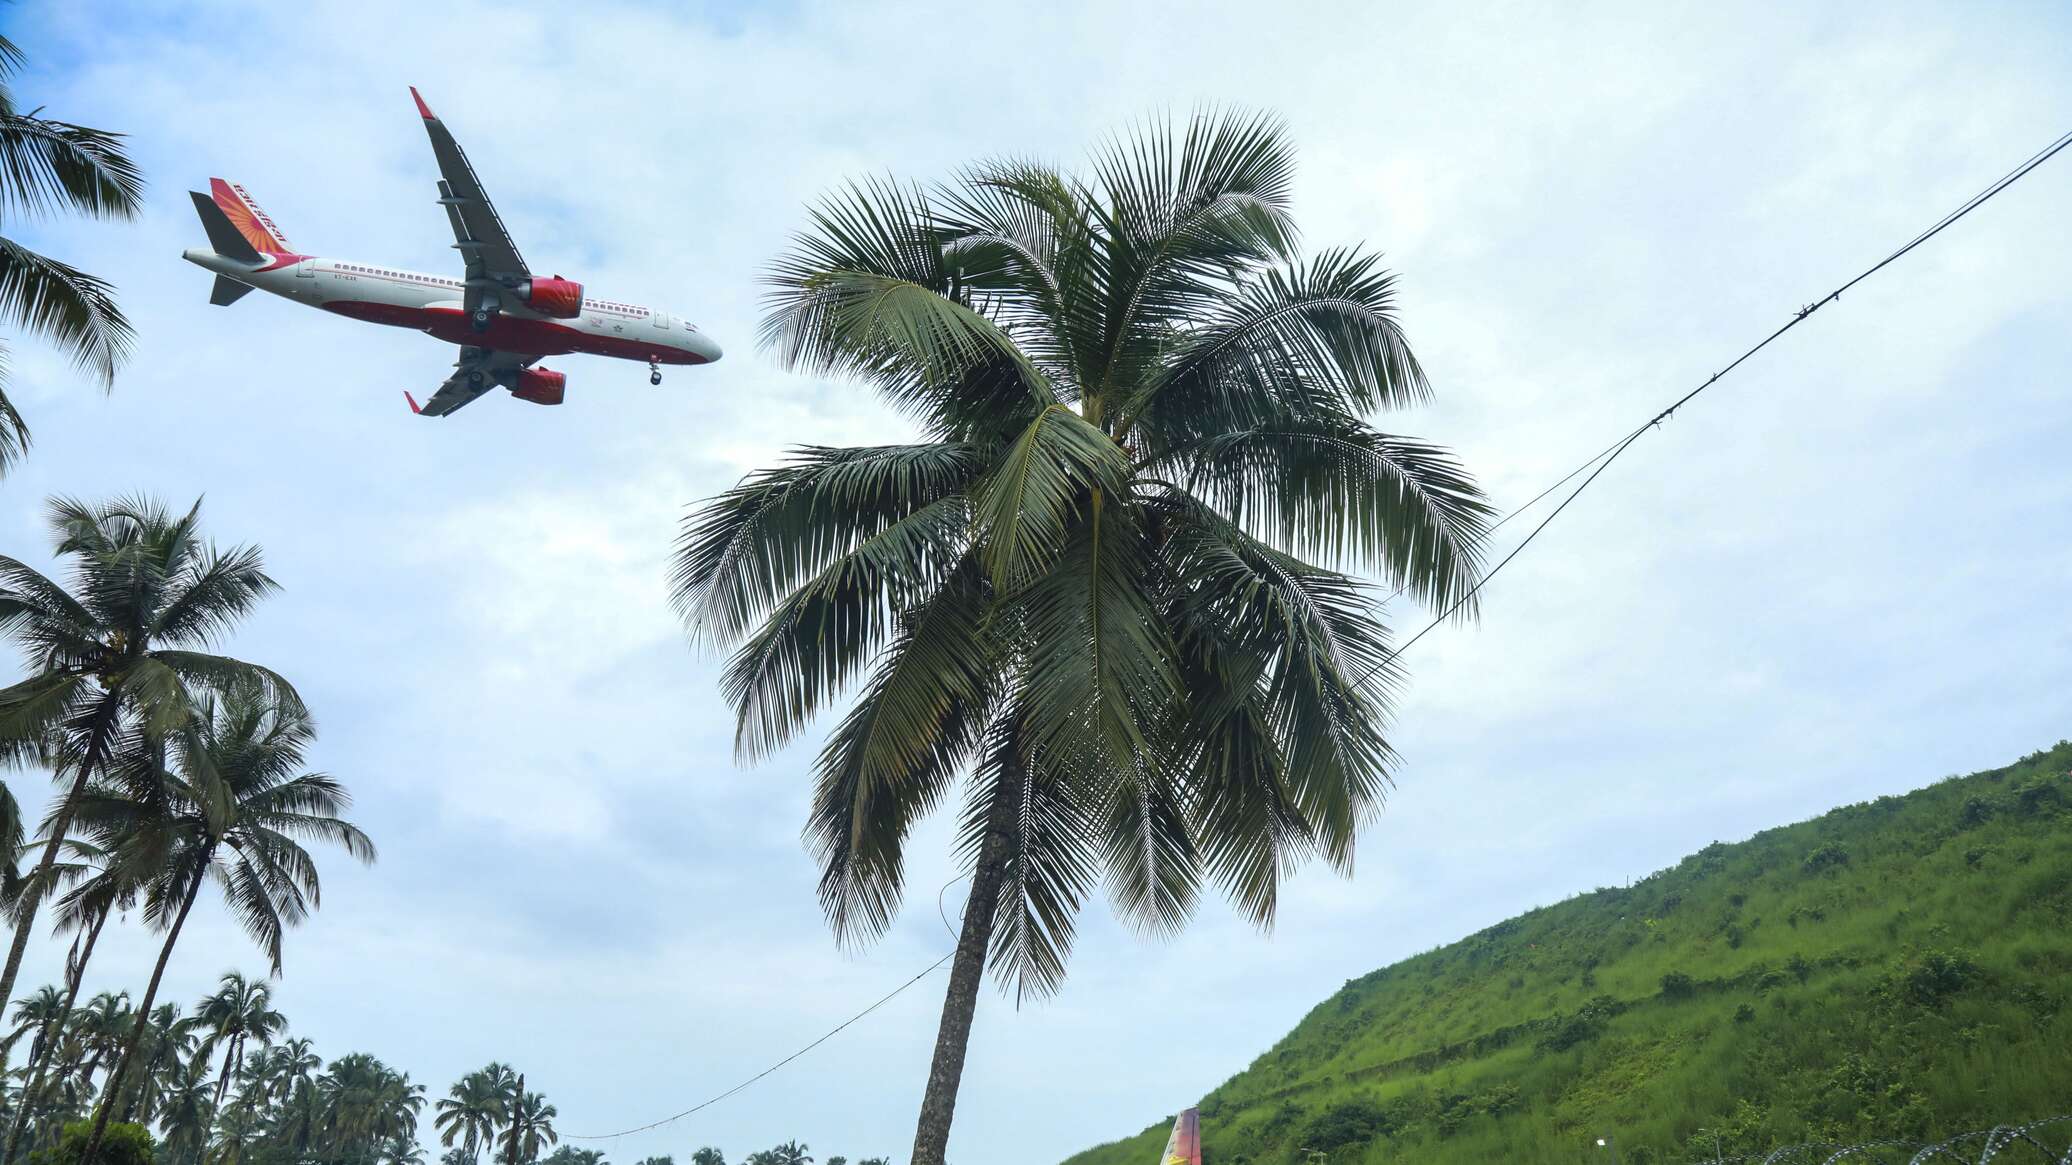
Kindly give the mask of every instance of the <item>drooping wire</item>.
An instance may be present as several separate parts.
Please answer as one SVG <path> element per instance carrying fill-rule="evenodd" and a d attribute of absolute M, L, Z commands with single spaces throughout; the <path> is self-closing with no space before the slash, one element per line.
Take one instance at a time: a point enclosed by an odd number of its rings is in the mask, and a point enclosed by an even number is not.
<path fill-rule="evenodd" d="M 1566 509 L 1638 439 L 1672 417 L 1680 409 L 1822 307 L 1945 230 L 2072 143 L 2072 132 L 2066 133 L 1986 187 L 1899 248 L 1822 297 L 1798 309 L 1792 318 L 1655 415 L 1491 527 L 1492 531 L 1531 507 L 1594 464 L 1595 468 L 1513 548 L 1467 590 L 1403 644 L 1361 676 L 1353 686 L 1359 688 L 1468 603 Z M 1404 592 L 1400 587 L 1391 598 Z"/>
<path fill-rule="evenodd" d="M 894 989 L 809 1043 L 730 1088 L 674 1115 L 633 1128 L 606 1134 L 561 1134 L 564 1140 L 605 1140 L 616 1139 L 668 1125 L 712 1106 L 741 1092 L 809 1052 L 875 1011 L 931 974 L 953 958 L 955 948 Z M 949 887 L 969 875 L 960 874 L 942 885 L 938 892 L 938 912 L 954 940 L 958 935 L 947 918 L 942 897 Z"/>

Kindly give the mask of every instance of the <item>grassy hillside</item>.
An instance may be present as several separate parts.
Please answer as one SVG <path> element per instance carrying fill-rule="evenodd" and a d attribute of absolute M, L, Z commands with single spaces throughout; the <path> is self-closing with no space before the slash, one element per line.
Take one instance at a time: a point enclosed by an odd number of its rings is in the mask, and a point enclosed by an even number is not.
<path fill-rule="evenodd" d="M 1309 1160 L 1308 1148 L 1334 1164 L 1579 1161 L 1595 1136 L 1613 1130 L 1630 1165 L 1712 1155 L 1715 1134 L 1727 1155 L 1800 1140 L 1943 1135 L 2072 1110 L 2072 741 L 2008 767 L 1845 808 L 1735 844 L 1714 844 L 1626 889 L 1598 889 L 1349 982 L 1272 1049 L 1201 1102 L 1208 1165 L 1264 1165 Z M 1080 1153 L 1068 1165 L 1151 1165 L 1163 1144 L 1170 1115 L 1135 1137 Z"/>

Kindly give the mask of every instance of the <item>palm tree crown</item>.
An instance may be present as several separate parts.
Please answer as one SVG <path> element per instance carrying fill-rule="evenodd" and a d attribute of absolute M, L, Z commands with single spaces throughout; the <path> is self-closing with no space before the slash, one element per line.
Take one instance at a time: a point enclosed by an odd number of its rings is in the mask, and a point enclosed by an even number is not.
<path fill-rule="evenodd" d="M 862 692 L 821 750 L 807 836 L 822 862 L 821 901 L 838 937 L 855 942 L 883 932 L 901 900 L 904 839 L 968 771 L 960 849 L 974 870 L 968 935 L 1018 995 L 1056 989 L 1082 903 L 1104 877 L 1118 912 L 1147 931 L 1172 932 L 1189 916 L 1204 880 L 1218 882 L 1251 920 L 1271 923 L 1281 876 L 1310 854 L 1349 870 L 1357 829 L 1380 805 L 1391 754 L 1382 737 L 1395 673 L 1371 587 L 1345 570 L 1369 568 L 1424 602 L 1447 605 L 1471 595 L 1490 511 L 1472 480 L 1442 448 L 1372 427 L 1370 414 L 1427 400 L 1431 390 L 1395 319 L 1394 280 L 1371 255 L 1342 248 L 1302 258 L 1288 210 L 1293 150 L 1270 118 L 1208 113 L 1178 129 L 1153 125 L 1110 145 L 1084 177 L 1025 162 L 986 163 L 931 189 L 866 181 L 826 199 L 773 274 L 763 340 L 795 369 L 864 378 L 926 430 L 922 443 L 874 448 L 805 448 L 708 503 L 687 522 L 676 560 L 675 593 L 695 633 L 735 650 L 721 682 L 738 715 L 737 751 L 753 760 L 788 742 L 852 684 Z"/>
<path fill-rule="evenodd" d="M 149 499 L 131 498 L 96 507 L 61 498 L 50 502 L 50 519 L 58 558 L 69 567 L 64 586 L 15 559 L 0 555 L 0 631 L 22 648 L 30 675 L 0 692 L 0 761 L 49 765 L 72 782 L 44 824 L 44 848 L 15 905 L 15 934 L 0 981 L 0 998 L 10 997 L 37 910 L 86 784 L 109 763 L 126 728 L 161 737 L 188 723 L 198 693 L 225 686 L 258 684 L 287 711 L 301 711 L 293 687 L 265 668 L 197 650 L 213 644 L 277 586 L 263 570 L 258 549 L 242 545 L 221 551 L 199 535 L 199 504 L 180 516 Z"/>
<path fill-rule="evenodd" d="M 134 218 L 142 208 L 142 174 L 123 150 L 122 136 L 18 111 L 9 81 L 24 61 L 14 43 L 0 36 L 0 224 L 64 210 L 96 217 Z M 109 384 L 132 347 L 132 329 L 116 305 L 111 287 L 104 281 L 34 251 L 8 237 L 0 235 L 0 315 L 59 344 L 81 365 Z M 4 472 L 28 445 L 28 430 L 4 392 L 5 350 L 0 347 L 0 472 Z"/>

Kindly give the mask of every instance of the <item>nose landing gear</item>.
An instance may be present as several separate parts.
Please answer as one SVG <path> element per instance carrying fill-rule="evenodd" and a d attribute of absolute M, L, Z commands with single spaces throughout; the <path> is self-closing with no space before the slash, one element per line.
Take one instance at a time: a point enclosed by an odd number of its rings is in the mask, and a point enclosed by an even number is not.
<path fill-rule="evenodd" d="M 649 360 L 650 374 L 650 384 L 659 386 L 662 382 L 662 375 L 657 361 L 653 359 Z"/>

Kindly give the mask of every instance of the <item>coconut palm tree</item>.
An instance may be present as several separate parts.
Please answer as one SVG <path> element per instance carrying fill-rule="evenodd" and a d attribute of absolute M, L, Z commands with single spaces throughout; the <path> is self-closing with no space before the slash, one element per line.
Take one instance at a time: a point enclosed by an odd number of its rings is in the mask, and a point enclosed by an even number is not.
<path fill-rule="evenodd" d="M 140 1009 L 149 1011 L 178 937 L 205 880 L 215 879 L 234 915 L 267 955 L 274 973 L 281 971 L 283 933 L 320 903 L 319 878 L 303 840 L 331 842 L 366 863 L 374 860 L 374 846 L 360 830 L 340 817 L 351 797 L 332 777 L 301 770 L 315 724 L 301 707 L 285 708 L 254 683 L 205 698 L 181 728 L 163 740 L 143 731 L 132 735 L 122 763 L 82 796 L 78 814 L 83 833 L 116 849 L 123 864 L 148 874 L 145 917 L 167 933 Z M 237 988 L 227 1011 L 212 1012 L 216 999 L 205 1001 L 198 1017 L 216 1039 L 234 1031 L 225 1064 L 239 1058 L 251 1037 L 267 1044 L 286 1024 L 263 987 L 228 975 L 224 986 Z M 116 1095 L 146 1028 L 137 1023 L 108 1083 L 107 1095 Z M 91 1161 L 110 1116 L 111 1105 L 100 1105 L 84 1152 Z"/>
<path fill-rule="evenodd" d="M 690 1158 L 692 1165 L 727 1165 L 721 1151 L 715 1147 L 705 1146 L 695 1151 Z"/>
<path fill-rule="evenodd" d="M 305 1082 L 313 1081 L 323 1066 L 323 1059 L 314 1053 L 312 1040 L 304 1038 L 294 1038 L 270 1049 L 266 1057 L 267 1065 L 265 1091 L 269 1100 L 284 1101 Z"/>
<path fill-rule="evenodd" d="M 864 378 L 926 430 L 915 445 L 804 450 L 709 502 L 687 521 L 675 566 L 675 595 L 696 635 L 737 648 L 721 681 L 737 715 L 737 754 L 754 761 L 789 741 L 854 684 L 862 692 L 821 750 L 807 835 L 822 864 L 821 901 L 838 939 L 853 944 L 883 932 L 901 901 L 904 839 L 968 772 L 959 853 L 973 877 L 912 1157 L 913 1165 L 941 1165 L 984 963 L 1019 996 L 1052 992 L 1061 981 L 1078 910 L 1102 878 L 1121 916 L 1150 933 L 1177 931 L 1212 880 L 1259 926 L 1272 922 L 1282 876 L 1311 855 L 1349 871 L 1357 828 L 1378 809 L 1392 755 L 1383 737 L 1394 671 L 1374 592 L 1349 570 L 1373 570 L 1426 604 L 1467 605 L 1491 511 L 1471 479 L 1444 449 L 1374 428 L 1367 417 L 1431 395 L 1395 316 L 1394 279 L 1372 256 L 1340 248 L 1301 258 L 1287 207 L 1293 150 L 1271 118 L 1213 113 L 1127 135 L 1098 155 L 1087 178 L 1021 162 L 986 163 L 933 190 L 867 181 L 824 200 L 790 252 L 773 264 L 764 343 L 794 370 Z"/>
<path fill-rule="evenodd" d="M 121 1121 L 149 1124 L 161 1103 L 166 1089 L 176 1079 L 175 1070 L 197 1051 L 196 1020 L 183 1016 L 179 1004 L 163 1003 L 152 1009 L 142 1051 L 142 1068 L 135 1073 L 122 1104 Z"/>
<path fill-rule="evenodd" d="M 70 1015 L 71 1009 L 66 991 L 55 985 L 46 985 L 31 995 L 15 1001 L 13 1023 L 5 1038 L 9 1044 L 17 1043 L 26 1036 L 30 1038 L 30 1061 L 32 1065 L 40 1058 L 57 1030 Z"/>
<path fill-rule="evenodd" d="M 196 1055 L 177 1067 L 165 1092 L 157 1124 L 162 1135 L 162 1158 L 172 1165 L 198 1165 L 214 1124 L 212 1072 L 207 1059 Z"/>
<path fill-rule="evenodd" d="M 221 1046 L 223 1056 L 214 1104 L 220 1107 L 232 1075 L 243 1070 L 247 1040 L 257 1035 L 263 1047 L 270 1045 L 273 1037 L 287 1026 L 286 1016 L 271 1007 L 271 989 L 264 981 L 251 981 L 238 972 L 228 972 L 221 978 L 217 992 L 199 1002 L 195 1020 L 207 1033 L 201 1044 L 201 1054 L 206 1060 Z"/>
<path fill-rule="evenodd" d="M 113 1056 L 119 1054 L 124 1036 L 136 1017 L 129 1004 L 127 991 L 110 992 L 104 991 L 98 993 L 72 1015 L 71 1020 L 78 1026 L 89 1054 L 82 1073 L 84 1082 L 91 1087 L 95 1074 Z"/>
<path fill-rule="evenodd" d="M 434 1124 L 440 1134 L 440 1143 L 451 1148 L 456 1142 L 471 1161 L 477 1159 L 482 1148 L 493 1145 L 511 1104 L 516 1098 L 518 1078 L 508 1065 L 493 1062 L 483 1069 L 469 1073 L 449 1088 L 449 1096 L 435 1101 Z"/>
<path fill-rule="evenodd" d="M 317 1085 L 325 1096 L 324 1145 L 350 1160 L 372 1162 L 382 1154 L 383 1147 L 399 1138 L 414 1138 L 424 1099 L 424 1087 L 410 1083 L 406 1074 L 397 1073 L 374 1057 L 358 1052 L 335 1059 Z"/>
<path fill-rule="evenodd" d="M 111 914 L 132 907 L 141 887 L 120 869 L 113 869 L 107 851 L 83 839 L 67 838 L 63 846 L 69 857 L 44 871 L 51 885 L 39 894 L 39 898 L 60 886 L 72 887 L 58 905 L 57 930 L 74 932 L 74 942 L 67 956 L 63 1013 L 69 1015 L 76 1001 L 83 974 Z M 0 1161 L 14 1161 L 30 1113 L 41 1105 L 49 1057 L 38 1057 L 32 1050 L 22 1094 L 29 1102 L 17 1107 Z M 17 886 L 16 907 L 24 901 Z"/>
<path fill-rule="evenodd" d="M 15 559 L 0 555 L 0 630 L 26 654 L 29 677 L 0 692 L 0 762 L 51 764 L 53 774 L 70 782 L 45 822 L 43 851 L 14 908 L 15 932 L 0 983 L 0 1000 L 11 998 L 26 944 L 77 804 L 88 783 L 109 761 L 124 729 L 139 726 L 161 737 L 184 725 L 197 693 L 229 684 L 263 683 L 273 700 L 299 711 L 293 687 L 265 668 L 201 651 L 228 631 L 277 585 L 264 573 L 258 549 L 244 545 L 221 551 L 198 536 L 199 503 L 179 517 L 150 499 L 134 498 L 97 506 L 56 498 L 48 508 L 57 557 L 69 567 L 65 587 Z"/>
<path fill-rule="evenodd" d="M 269 1122 L 269 1139 L 286 1150 L 294 1161 L 309 1160 L 323 1140 L 326 1117 L 326 1097 L 317 1077 L 312 1076 L 297 1080 L 287 1095 L 282 1097 Z"/>
<path fill-rule="evenodd" d="M 10 82 L 24 58 L 14 43 L 0 36 L 0 222 L 67 211 L 102 218 L 134 219 L 142 207 L 143 179 L 123 148 L 122 136 L 18 111 Z M 112 287 L 101 280 L 0 235 L 0 312 L 18 326 L 56 342 L 80 366 L 110 385 L 132 346 L 132 330 L 115 303 Z M 0 346 L 0 474 L 27 448 L 28 428 L 5 394 L 5 348 Z"/>
<path fill-rule="evenodd" d="M 552 1123 L 559 1111 L 539 1093 L 522 1091 L 522 1076 L 520 1082 L 521 1090 L 513 1099 L 508 1109 L 501 1151 L 506 1165 L 526 1165 L 537 1160 L 546 1147 L 558 1142 L 558 1135 Z"/>

